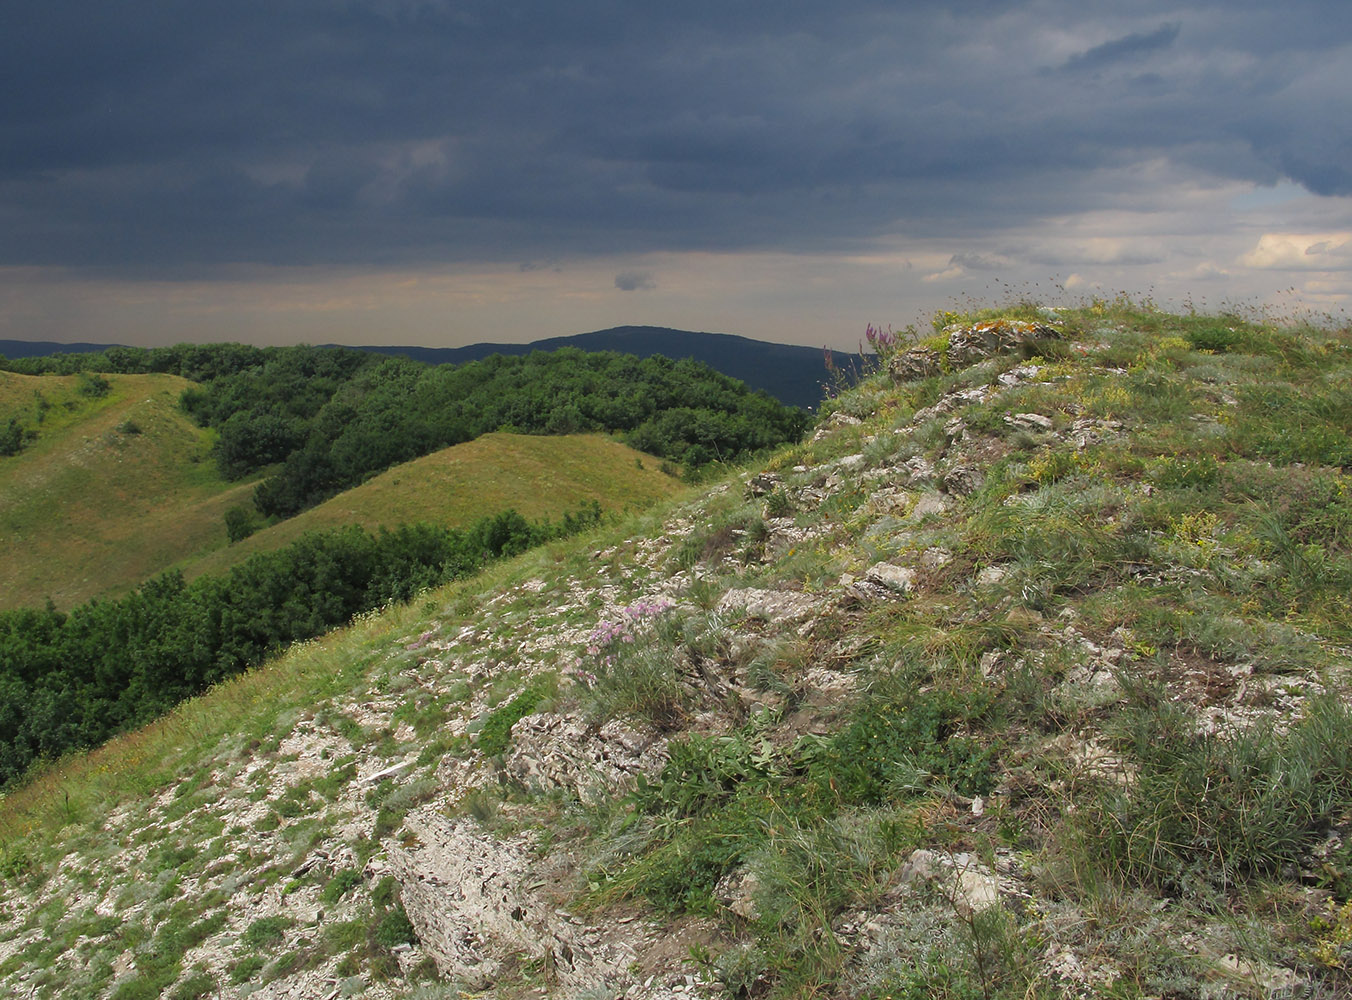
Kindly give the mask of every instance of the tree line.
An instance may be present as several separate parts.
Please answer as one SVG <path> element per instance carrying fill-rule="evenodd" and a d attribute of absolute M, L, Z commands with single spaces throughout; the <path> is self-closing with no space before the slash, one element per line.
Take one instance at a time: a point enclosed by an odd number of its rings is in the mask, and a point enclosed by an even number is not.
<path fill-rule="evenodd" d="M 477 571 L 489 560 L 514 555 L 542 542 L 571 534 L 598 523 L 602 513 L 595 501 L 558 521 L 530 522 L 510 509 L 462 530 L 424 524 L 371 533 L 357 526 L 307 535 L 283 550 L 255 555 L 225 575 L 186 582 L 180 572 L 161 575 L 122 599 L 89 602 L 65 613 L 51 607 L 0 612 L 0 784 L 16 781 L 38 760 L 97 745 L 112 736 L 158 717 L 182 700 L 259 663 L 294 642 L 312 638 L 345 623 L 359 613 L 409 598 L 419 591 Z"/>

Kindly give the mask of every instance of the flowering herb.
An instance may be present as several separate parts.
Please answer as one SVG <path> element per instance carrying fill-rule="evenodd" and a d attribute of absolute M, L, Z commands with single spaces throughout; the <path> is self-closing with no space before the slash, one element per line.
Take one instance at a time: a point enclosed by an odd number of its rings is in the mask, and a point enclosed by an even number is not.
<path fill-rule="evenodd" d="M 885 357 L 897 349 L 898 337 L 890 326 L 885 331 L 880 327 L 874 327 L 871 323 L 866 326 L 865 336 L 871 352 L 881 357 Z"/>
<path fill-rule="evenodd" d="M 595 658 L 599 666 L 607 669 L 614 664 L 617 651 L 624 645 L 634 643 L 643 623 L 657 618 L 673 606 L 673 602 L 666 598 L 640 599 L 621 609 L 616 620 L 602 620 L 588 637 L 586 650 L 587 656 Z M 579 667 L 573 671 L 575 677 L 589 687 L 595 683 L 596 675 Z"/>

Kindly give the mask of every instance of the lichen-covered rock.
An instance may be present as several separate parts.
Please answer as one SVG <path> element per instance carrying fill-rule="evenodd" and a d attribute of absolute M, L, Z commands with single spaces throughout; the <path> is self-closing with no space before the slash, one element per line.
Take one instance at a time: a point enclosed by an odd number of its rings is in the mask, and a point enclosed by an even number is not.
<path fill-rule="evenodd" d="M 1009 573 L 1009 568 L 1004 565 L 991 565 L 982 568 L 976 575 L 974 583 L 978 586 L 994 586 L 1003 582 Z"/>
<path fill-rule="evenodd" d="M 1077 448 L 1082 450 L 1092 445 L 1119 438 L 1124 425 L 1120 421 L 1107 419 L 1081 418 L 1074 421 L 1071 430 L 1071 436 Z"/>
<path fill-rule="evenodd" d="M 997 874 L 969 853 L 950 854 L 917 848 L 908 858 L 900 873 L 901 882 L 914 884 L 922 881 L 934 883 L 964 918 L 999 905 L 1001 885 Z"/>
<path fill-rule="evenodd" d="M 715 896 L 729 911 L 747 920 L 757 920 L 760 914 L 754 898 L 760 884 L 758 875 L 744 867 L 740 867 L 726 874 L 715 888 Z"/>
<path fill-rule="evenodd" d="M 944 475 L 942 479 L 942 486 L 947 492 L 956 496 L 967 496 L 977 491 L 985 482 L 985 475 L 980 469 L 972 465 L 960 464 L 952 467 Z"/>
<path fill-rule="evenodd" d="M 758 618 L 770 621 L 801 621 L 819 612 L 822 606 L 822 600 L 800 592 L 744 588 L 728 590 L 719 601 L 718 612 L 725 613 L 740 611 L 749 617 Z"/>
<path fill-rule="evenodd" d="M 763 472 L 751 477 L 747 484 L 746 495 L 750 497 L 762 497 L 767 495 L 783 485 L 783 479 L 780 475 L 770 472 Z"/>
<path fill-rule="evenodd" d="M 1058 339 L 1062 336 L 1060 331 L 1046 324 L 1007 319 L 998 319 L 965 326 L 950 326 L 946 331 L 948 337 L 947 360 L 951 368 L 962 368 L 998 354 L 1027 353 L 1038 343 Z"/>
<path fill-rule="evenodd" d="M 942 497 L 936 494 L 926 494 L 921 496 L 909 514 L 909 519 L 914 522 L 921 522 L 928 518 L 935 517 L 947 512 L 948 506 Z"/>
<path fill-rule="evenodd" d="M 918 455 L 906 460 L 905 467 L 907 474 L 907 482 L 914 487 L 930 483 L 934 480 L 936 473 L 934 466 L 923 455 Z"/>
<path fill-rule="evenodd" d="M 944 329 L 948 344 L 942 353 L 933 348 L 920 346 L 895 355 L 888 361 L 888 372 L 895 382 L 901 383 L 932 377 L 946 370 L 957 370 L 998 354 L 1020 353 L 1026 356 L 1035 353 L 1038 343 L 1061 338 L 1062 332 L 1047 324 L 1001 318 L 969 325 L 956 324 Z"/>
<path fill-rule="evenodd" d="M 862 422 L 860 419 L 842 411 L 835 411 L 823 421 L 811 440 L 816 441 L 824 440 L 832 435 L 835 431 L 845 427 L 859 426 Z"/>
<path fill-rule="evenodd" d="M 1019 413 L 1017 414 L 1006 414 L 1003 419 L 1005 423 L 1016 429 L 1040 432 L 1050 432 L 1054 427 L 1054 421 L 1045 415 L 1033 413 Z"/>
<path fill-rule="evenodd" d="M 899 383 L 928 378 L 941 373 L 943 360 L 938 351 L 928 347 L 917 347 L 893 356 L 888 363 L 888 371 L 892 378 Z"/>
<path fill-rule="evenodd" d="M 879 563 L 870 567 L 865 574 L 865 580 L 886 588 L 894 593 L 901 594 L 909 593 L 914 587 L 916 572 L 913 568 L 900 566 L 889 563 Z"/>

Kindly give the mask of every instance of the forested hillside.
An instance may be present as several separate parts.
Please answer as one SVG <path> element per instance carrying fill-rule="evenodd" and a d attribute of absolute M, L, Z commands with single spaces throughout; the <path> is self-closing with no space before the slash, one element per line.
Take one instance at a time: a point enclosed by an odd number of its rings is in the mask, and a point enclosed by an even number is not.
<path fill-rule="evenodd" d="M 735 335 L 686 331 L 654 326 L 621 326 L 578 335 L 546 338 L 526 344 L 478 343 L 456 348 L 361 346 L 355 349 L 386 355 L 400 355 L 433 364 L 458 363 L 482 359 L 494 354 L 519 355 L 571 347 L 587 351 L 613 351 L 643 358 L 659 354 L 673 359 L 694 358 L 756 389 L 761 389 L 787 405 L 816 410 L 824 396 L 822 348 L 773 343 Z"/>
<path fill-rule="evenodd" d="M 255 348 L 231 344 L 152 349 L 114 348 L 96 355 L 65 355 L 9 361 L 12 370 L 34 373 L 169 371 L 202 384 L 185 392 L 181 403 L 199 424 L 219 432 L 214 454 L 221 472 L 231 480 L 280 463 L 281 469 L 258 488 L 254 502 L 262 515 L 289 517 L 394 464 L 501 428 L 540 435 L 595 431 L 619 434 L 632 446 L 692 469 L 714 461 L 736 461 L 754 452 L 798 438 L 809 417 L 698 362 L 569 349 L 432 367 L 405 358 L 386 358 L 340 348 Z"/>
<path fill-rule="evenodd" d="M 494 354 L 515 355 L 573 347 L 586 351 L 613 351 L 643 358 L 659 354 L 673 359 L 694 358 L 791 406 L 815 410 L 823 398 L 822 349 L 762 341 L 730 334 L 687 331 L 655 326 L 622 326 L 570 336 L 550 337 L 527 343 L 483 342 L 457 347 L 354 345 L 347 349 L 385 356 L 401 356 L 431 365 L 456 364 L 483 359 Z M 81 343 L 49 343 L 0 339 L 0 358 L 16 359 L 75 353 L 86 354 L 105 352 L 116 345 Z"/>
<path fill-rule="evenodd" d="M 219 429 L 218 460 L 227 476 L 242 475 L 281 460 L 283 469 L 261 485 L 254 500 L 263 515 L 288 517 L 393 464 L 500 429 L 539 434 L 603 431 L 621 434 L 633 448 L 695 468 L 714 460 L 730 461 L 799 436 L 808 418 L 696 362 L 566 350 L 518 357 L 494 357 L 462 365 L 431 367 L 392 357 L 362 366 L 317 407 L 318 391 L 302 396 L 292 390 L 293 374 L 266 368 L 215 380 L 203 393 L 185 395 L 184 406 L 202 423 Z"/>

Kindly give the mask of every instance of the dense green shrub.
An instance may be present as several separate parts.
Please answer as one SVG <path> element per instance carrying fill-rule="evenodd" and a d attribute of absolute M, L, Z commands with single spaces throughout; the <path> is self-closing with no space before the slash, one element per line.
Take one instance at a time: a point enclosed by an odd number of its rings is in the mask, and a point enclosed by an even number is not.
<path fill-rule="evenodd" d="M 224 516 L 228 539 L 232 544 L 243 540 L 253 534 L 260 527 L 261 521 L 255 510 L 251 507 L 243 505 L 238 505 L 228 509 Z"/>
<path fill-rule="evenodd" d="M 417 940 L 413 927 L 402 906 L 395 906 L 380 917 L 376 924 L 374 935 L 375 943 L 384 949 L 391 949 L 401 944 L 409 944 Z"/>
<path fill-rule="evenodd" d="M 997 750 L 964 730 L 984 707 L 983 700 L 939 691 L 893 698 L 867 699 L 838 733 L 816 745 L 807 756 L 808 774 L 820 793 L 830 792 L 848 804 L 874 804 L 923 790 L 936 778 L 967 796 L 988 793 Z"/>
<path fill-rule="evenodd" d="M 54 608 L 0 612 L 0 781 L 13 781 L 37 759 L 96 744 L 116 733 L 152 719 L 184 699 L 265 659 L 291 643 L 314 637 L 369 609 L 409 598 L 418 591 L 476 571 L 488 560 L 512 555 L 549 539 L 566 536 L 600 521 L 600 507 L 593 502 L 557 522 L 530 523 L 513 510 L 483 519 L 464 531 L 419 524 L 373 534 L 356 527 L 307 535 L 283 551 L 255 555 L 225 575 L 187 583 L 178 572 L 158 577 L 121 600 L 88 603 L 63 614 Z"/>
<path fill-rule="evenodd" d="M 100 398 L 107 395 L 111 390 L 111 383 L 100 375 L 83 371 L 78 374 L 77 385 L 77 391 L 80 395 L 92 398 Z"/>
<path fill-rule="evenodd" d="M 549 694 L 549 685 L 544 681 L 536 681 L 508 702 L 493 710 L 485 719 L 477 741 L 479 749 L 486 755 L 493 756 L 503 753 L 510 744 L 512 727 L 522 718 L 532 713 Z"/>
<path fill-rule="evenodd" d="M 241 943 L 246 947 L 252 949 L 268 948 L 280 943 L 283 939 L 285 930 L 294 923 L 290 918 L 283 916 L 271 916 L 256 919 L 250 923 L 241 936 Z"/>
<path fill-rule="evenodd" d="M 338 871 L 325 885 L 320 894 L 320 900 L 326 904 L 334 904 L 352 889 L 361 884 L 362 880 L 361 873 L 355 869 L 347 868 Z"/>
<path fill-rule="evenodd" d="M 0 428 L 0 455 L 5 457 L 16 455 L 22 450 L 30 436 L 16 418 L 11 417 L 3 428 Z"/>

